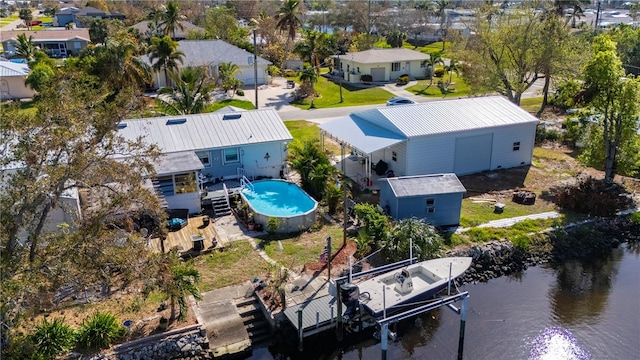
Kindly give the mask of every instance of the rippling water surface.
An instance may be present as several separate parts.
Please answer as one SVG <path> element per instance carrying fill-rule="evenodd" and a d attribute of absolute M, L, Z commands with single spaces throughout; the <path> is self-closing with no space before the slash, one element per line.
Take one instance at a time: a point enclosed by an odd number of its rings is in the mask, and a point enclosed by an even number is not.
<path fill-rule="evenodd" d="M 546 266 L 532 267 L 518 276 L 497 278 L 483 284 L 469 285 L 462 288 L 470 294 L 464 345 L 464 359 L 520 359 L 539 360 L 556 359 L 561 360 L 640 359 L 640 247 L 614 249 L 606 259 L 568 263 L 558 268 Z M 446 307 L 403 322 L 398 325 L 399 340 L 389 344 L 388 359 L 457 359 L 460 317 Z M 380 359 L 380 343 L 368 338 L 356 344 L 336 344 L 318 339 L 306 345 L 305 353 L 292 356 L 303 359 Z M 264 349 L 256 349 L 250 359 L 285 359 L 291 356 Z"/>

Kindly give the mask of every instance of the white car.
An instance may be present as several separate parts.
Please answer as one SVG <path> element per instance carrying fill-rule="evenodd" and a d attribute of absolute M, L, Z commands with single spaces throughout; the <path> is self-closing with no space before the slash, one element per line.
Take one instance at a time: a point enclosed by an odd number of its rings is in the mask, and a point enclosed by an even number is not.
<path fill-rule="evenodd" d="M 415 104 L 416 102 L 410 99 L 402 97 L 395 97 L 390 99 L 386 102 L 386 106 L 404 105 L 409 104 Z"/>

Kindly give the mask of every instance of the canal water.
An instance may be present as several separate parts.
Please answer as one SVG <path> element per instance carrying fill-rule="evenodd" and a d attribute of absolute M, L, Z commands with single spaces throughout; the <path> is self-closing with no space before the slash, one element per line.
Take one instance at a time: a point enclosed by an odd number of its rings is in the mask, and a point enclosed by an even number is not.
<path fill-rule="evenodd" d="M 570 262 L 558 267 L 547 265 L 531 267 L 519 275 L 494 279 L 486 283 L 462 286 L 461 290 L 470 292 L 469 309 L 464 342 L 464 359 L 528 359 L 533 360 L 640 359 L 640 246 L 625 246 L 615 249 L 606 258 Z M 387 359 L 457 359 L 460 317 L 447 307 L 398 323 L 398 341 L 389 343 Z M 327 339 L 314 339 L 306 342 L 304 354 L 285 353 L 289 351 L 264 348 L 254 349 L 251 359 L 379 359 L 381 355 L 380 342 L 367 337 L 355 343 L 339 344 Z"/>

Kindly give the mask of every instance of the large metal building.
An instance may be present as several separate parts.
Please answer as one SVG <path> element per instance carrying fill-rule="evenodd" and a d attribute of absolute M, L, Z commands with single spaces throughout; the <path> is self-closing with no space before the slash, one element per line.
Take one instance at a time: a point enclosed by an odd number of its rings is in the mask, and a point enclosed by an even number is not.
<path fill-rule="evenodd" d="M 352 156 L 358 157 L 363 165 L 359 174 L 346 174 L 353 178 L 364 179 L 368 182 L 376 177 L 372 173 L 373 165 L 381 160 L 386 163 L 393 176 L 403 176 L 448 173 L 462 175 L 531 164 L 538 119 L 502 96 L 489 96 L 462 99 L 435 101 L 418 104 L 384 107 L 354 113 L 320 125 L 323 135 L 336 139 L 345 145 Z"/>

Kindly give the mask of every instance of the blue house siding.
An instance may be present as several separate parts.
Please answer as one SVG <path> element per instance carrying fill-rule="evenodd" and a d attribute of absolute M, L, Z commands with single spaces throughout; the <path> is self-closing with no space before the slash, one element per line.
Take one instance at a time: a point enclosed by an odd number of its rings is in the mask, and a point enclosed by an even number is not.
<path fill-rule="evenodd" d="M 380 201 L 383 207 L 389 205 L 389 212 L 392 217 L 397 220 L 412 218 L 424 219 L 426 222 L 436 226 L 459 225 L 461 209 L 461 202 L 463 197 L 463 193 L 427 195 L 405 198 L 396 198 L 392 196 L 383 196 L 384 191 L 381 188 L 381 194 Z M 427 199 L 433 199 L 433 205 L 427 205 Z M 433 208 L 433 213 L 428 213 L 428 208 Z"/>

